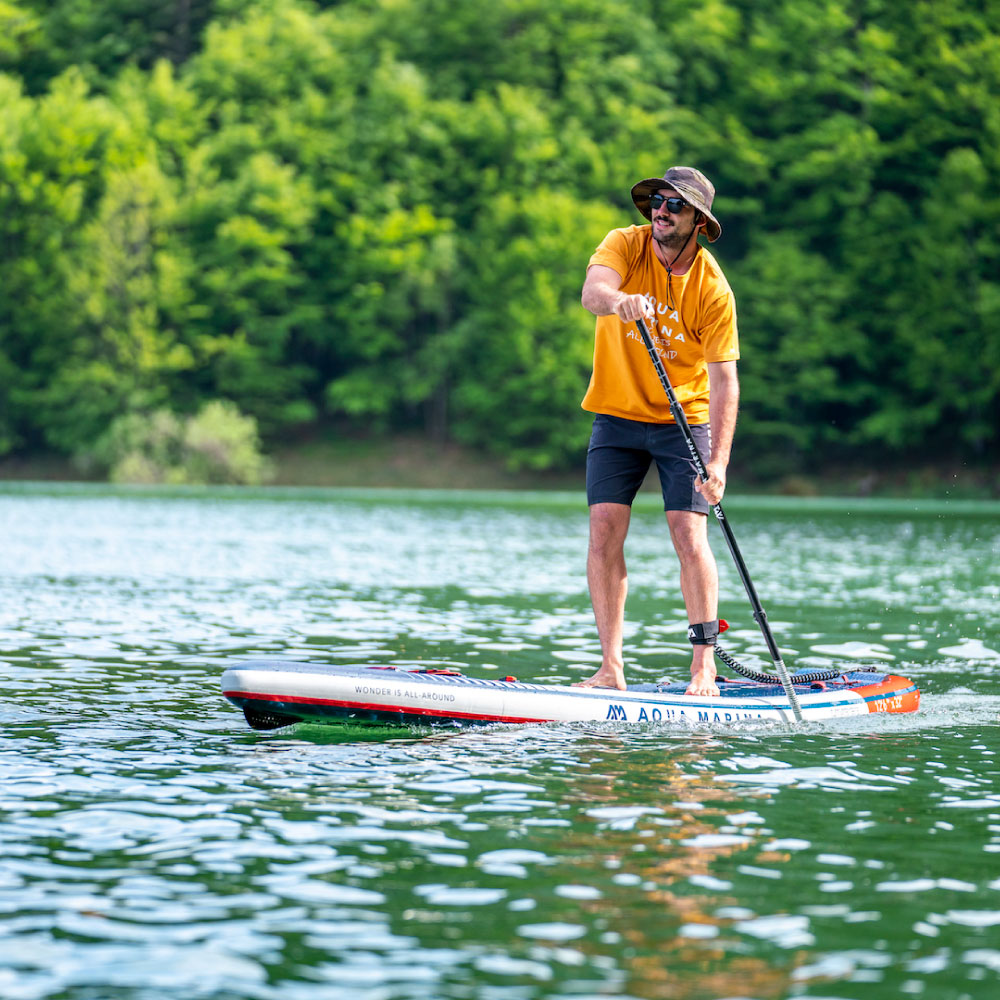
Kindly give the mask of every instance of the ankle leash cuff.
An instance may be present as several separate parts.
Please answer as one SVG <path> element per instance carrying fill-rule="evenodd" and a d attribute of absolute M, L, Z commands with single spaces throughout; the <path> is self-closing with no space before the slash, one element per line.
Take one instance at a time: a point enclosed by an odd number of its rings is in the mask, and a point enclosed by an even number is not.
<path fill-rule="evenodd" d="M 717 619 L 712 621 L 696 624 L 689 624 L 688 631 L 688 638 L 692 645 L 706 645 L 715 646 L 720 631 L 725 630 L 720 628 L 720 620 Z"/>

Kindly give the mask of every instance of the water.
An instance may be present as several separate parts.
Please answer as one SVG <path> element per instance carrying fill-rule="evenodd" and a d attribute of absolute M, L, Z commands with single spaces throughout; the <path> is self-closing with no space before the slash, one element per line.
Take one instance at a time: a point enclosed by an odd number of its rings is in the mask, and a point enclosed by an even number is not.
<path fill-rule="evenodd" d="M 203 491 L 177 494 L 77 487 L 8 486 L 0 491 L 0 671 L 0 996 L 7 1000 L 329 1000 L 602 998 L 992 998 L 1000 994 L 1000 600 L 1000 506 L 729 500 L 727 510 L 788 663 L 877 662 L 918 682 L 925 696 L 919 714 L 782 728 L 708 731 L 559 725 L 457 732 L 310 728 L 255 734 L 219 695 L 219 674 L 231 659 L 256 654 L 429 666 L 457 664 L 475 675 L 572 682 L 592 671 L 599 656 L 582 576 L 586 523 L 580 498 L 529 495 Z M 662 515 L 644 498 L 630 535 L 629 674 L 634 681 L 684 675 L 688 646 Z M 764 651 L 716 529 L 730 650 L 764 667 Z"/>

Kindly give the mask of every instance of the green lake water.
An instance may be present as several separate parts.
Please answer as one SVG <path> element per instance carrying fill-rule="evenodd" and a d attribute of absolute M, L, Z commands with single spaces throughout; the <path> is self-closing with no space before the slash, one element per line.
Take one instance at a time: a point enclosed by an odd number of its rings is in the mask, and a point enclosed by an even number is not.
<path fill-rule="evenodd" d="M 145 491 L 9 484 L 0 488 L 0 996 L 5 1000 L 351 1000 L 605 998 L 991 998 L 1000 992 L 1000 504 L 728 499 L 726 509 L 788 665 L 876 663 L 917 681 L 924 695 L 920 713 L 789 727 L 721 729 L 552 725 L 441 732 L 307 727 L 255 734 L 219 693 L 223 667 L 245 655 L 419 666 L 452 665 L 478 676 L 567 683 L 588 675 L 600 659 L 583 574 L 587 527 L 583 496 L 329 491 Z M 644 495 L 629 535 L 628 674 L 633 681 L 685 676 L 690 649 L 662 512 Z M 760 668 L 769 664 L 716 526 L 729 650 Z"/>

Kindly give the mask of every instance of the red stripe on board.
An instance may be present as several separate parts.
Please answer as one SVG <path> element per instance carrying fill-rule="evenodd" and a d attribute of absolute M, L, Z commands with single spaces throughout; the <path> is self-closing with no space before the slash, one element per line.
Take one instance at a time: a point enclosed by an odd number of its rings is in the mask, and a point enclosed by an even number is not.
<path fill-rule="evenodd" d="M 491 715 L 432 709 L 421 709 L 405 708 L 377 703 L 367 703 L 282 695 L 275 695 L 237 691 L 223 691 L 224 696 L 231 699 L 247 699 L 307 705 L 323 705 L 350 709 L 394 712 L 409 716 L 431 716 L 441 718 L 458 718 L 479 721 L 515 723 L 543 723 L 556 721 L 550 718 L 538 718 Z M 280 712 L 280 708 L 275 708 L 275 712 Z"/>

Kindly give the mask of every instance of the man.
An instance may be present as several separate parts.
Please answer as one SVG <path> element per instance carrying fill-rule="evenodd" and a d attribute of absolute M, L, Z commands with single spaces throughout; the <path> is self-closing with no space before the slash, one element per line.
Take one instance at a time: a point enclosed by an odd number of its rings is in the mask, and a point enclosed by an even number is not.
<path fill-rule="evenodd" d="M 582 293 L 582 305 L 596 315 L 594 370 L 582 407 L 596 414 L 588 450 L 587 487 L 590 516 L 588 580 L 602 651 L 601 669 L 581 685 L 625 689 L 622 643 L 627 580 L 624 549 L 632 502 L 653 460 L 657 463 L 670 535 L 680 563 L 680 580 L 693 648 L 689 694 L 718 695 L 713 648 L 718 631 L 718 571 L 707 537 L 707 512 L 722 499 L 738 407 L 737 360 L 739 356 L 735 303 L 731 288 L 713 256 L 697 242 L 701 232 L 713 243 L 722 231 L 711 209 L 716 189 L 698 169 L 672 166 L 663 177 L 642 180 L 631 189 L 632 201 L 651 225 L 612 230 L 591 257 Z M 669 403 L 634 321 L 644 317 L 706 463 L 707 480 L 698 477 L 681 431 L 670 415 Z"/>

